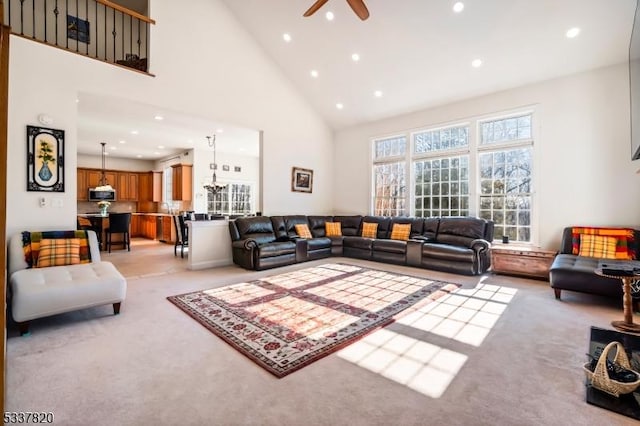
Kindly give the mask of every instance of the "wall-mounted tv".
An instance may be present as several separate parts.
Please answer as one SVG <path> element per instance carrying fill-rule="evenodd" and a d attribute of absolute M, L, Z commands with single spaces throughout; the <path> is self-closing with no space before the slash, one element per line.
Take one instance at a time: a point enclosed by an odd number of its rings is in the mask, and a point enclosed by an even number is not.
<path fill-rule="evenodd" d="M 629 50 L 630 93 L 630 97 L 631 103 L 630 107 L 631 115 L 631 138 L 632 160 L 636 160 L 640 159 L 640 11 L 638 2 L 637 2 Z"/>

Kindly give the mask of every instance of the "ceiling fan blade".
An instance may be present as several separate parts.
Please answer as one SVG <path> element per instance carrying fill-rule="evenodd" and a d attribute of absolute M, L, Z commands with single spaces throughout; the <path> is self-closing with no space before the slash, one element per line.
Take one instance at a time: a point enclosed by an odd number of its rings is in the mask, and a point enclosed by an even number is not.
<path fill-rule="evenodd" d="M 369 16 L 369 12 L 363 1 L 364 0 L 347 0 L 348 3 L 353 10 L 356 14 L 361 20 L 366 20 Z"/>
<path fill-rule="evenodd" d="M 313 14 L 326 3 L 327 3 L 328 0 L 317 0 L 304 14 L 303 16 L 306 17 L 310 16 Z"/>

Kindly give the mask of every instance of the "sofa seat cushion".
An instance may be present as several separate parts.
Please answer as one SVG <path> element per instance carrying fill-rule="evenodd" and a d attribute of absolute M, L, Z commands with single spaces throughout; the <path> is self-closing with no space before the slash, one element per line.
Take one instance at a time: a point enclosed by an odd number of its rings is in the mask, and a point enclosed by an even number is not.
<path fill-rule="evenodd" d="M 375 239 L 372 244 L 373 251 L 380 252 L 382 251 L 392 253 L 405 254 L 407 247 L 407 241 L 397 240 Z"/>
<path fill-rule="evenodd" d="M 622 294 L 622 285 L 621 280 L 614 278 L 610 278 L 597 275 L 595 271 L 601 259 L 574 255 L 570 254 L 558 254 L 554 260 L 550 269 L 550 284 L 552 288 L 563 289 L 582 292 L 613 296 L 618 296 Z"/>
<path fill-rule="evenodd" d="M 122 302 L 125 298 L 127 285 L 125 279 L 111 262 L 102 261 L 91 263 L 43 268 L 18 270 L 10 276 L 10 285 L 12 293 L 12 313 L 15 321 L 20 322 L 42 317 L 75 310 L 112 303 Z"/>
<path fill-rule="evenodd" d="M 332 239 L 327 237 L 322 237 L 324 238 L 316 238 L 308 239 L 307 242 L 308 246 L 308 250 L 311 251 L 329 248 L 331 248 L 332 244 Z"/>
<path fill-rule="evenodd" d="M 351 236 L 345 236 L 343 239 L 343 247 L 362 249 L 360 250 L 371 250 L 372 246 L 373 239 Z"/>
<path fill-rule="evenodd" d="M 473 249 L 457 246 L 434 243 L 424 243 L 422 249 L 422 254 L 423 258 L 432 258 L 460 262 L 465 262 L 473 264 L 476 254 Z"/>
<path fill-rule="evenodd" d="M 258 246 L 258 257 L 263 258 L 271 257 L 295 253 L 296 245 L 294 242 L 289 241 L 285 242 L 273 242 L 266 244 Z"/>

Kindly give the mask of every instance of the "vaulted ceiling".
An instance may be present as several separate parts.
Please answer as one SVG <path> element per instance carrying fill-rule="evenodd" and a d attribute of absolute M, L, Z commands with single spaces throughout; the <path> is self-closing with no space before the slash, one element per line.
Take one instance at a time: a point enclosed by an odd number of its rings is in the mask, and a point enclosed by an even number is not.
<path fill-rule="evenodd" d="M 454 0 L 365 0 L 371 16 L 365 22 L 358 19 L 345 0 L 329 0 L 314 16 L 303 18 L 303 13 L 316 0 L 223 0 L 240 21 L 300 91 L 333 128 L 337 129 L 565 75 L 627 61 L 629 44 L 636 0 L 464 0 L 462 13 L 453 12 Z M 577 38 L 568 38 L 566 34 L 570 28 L 580 28 Z M 476 69 L 470 64 L 479 58 L 483 64 Z M 326 17 L 326 11 L 335 14 L 331 22 Z M 288 43 L 282 38 L 285 33 L 292 38 Z M 359 61 L 351 60 L 354 53 L 359 55 Z M 317 71 L 317 77 L 311 77 L 311 70 Z"/>

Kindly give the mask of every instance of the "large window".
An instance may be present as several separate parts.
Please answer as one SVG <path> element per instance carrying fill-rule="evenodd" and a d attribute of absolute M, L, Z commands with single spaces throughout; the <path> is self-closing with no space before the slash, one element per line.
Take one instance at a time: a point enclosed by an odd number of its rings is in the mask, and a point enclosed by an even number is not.
<path fill-rule="evenodd" d="M 208 192 L 207 209 L 209 214 L 220 215 L 246 215 L 255 213 L 253 207 L 253 196 L 252 185 L 247 183 L 229 183 L 224 190 L 214 195 Z"/>
<path fill-rule="evenodd" d="M 373 176 L 374 184 L 373 209 L 375 215 L 390 216 L 400 216 L 407 213 L 407 207 L 406 174 L 407 168 L 404 160 L 406 153 L 406 137 L 402 136 L 374 141 L 374 157 Z"/>
<path fill-rule="evenodd" d="M 422 130 L 405 135 L 373 140 L 373 214 L 392 216 L 412 215 L 419 217 L 450 216 L 477 216 L 495 221 L 495 236 L 508 235 L 511 241 L 532 242 L 533 188 L 533 151 L 532 112 L 527 112 L 514 115 L 484 119 L 472 119 L 462 124 Z M 411 150 L 407 149 L 407 140 L 411 140 Z M 411 182 L 411 188 L 406 188 L 405 182 Z"/>
<path fill-rule="evenodd" d="M 479 157 L 480 203 L 478 216 L 495 221 L 495 236 L 507 235 L 511 241 L 531 242 L 532 191 L 532 168 L 533 144 L 531 127 L 532 123 L 531 114 L 521 116 L 481 122 L 481 143 Z"/>

